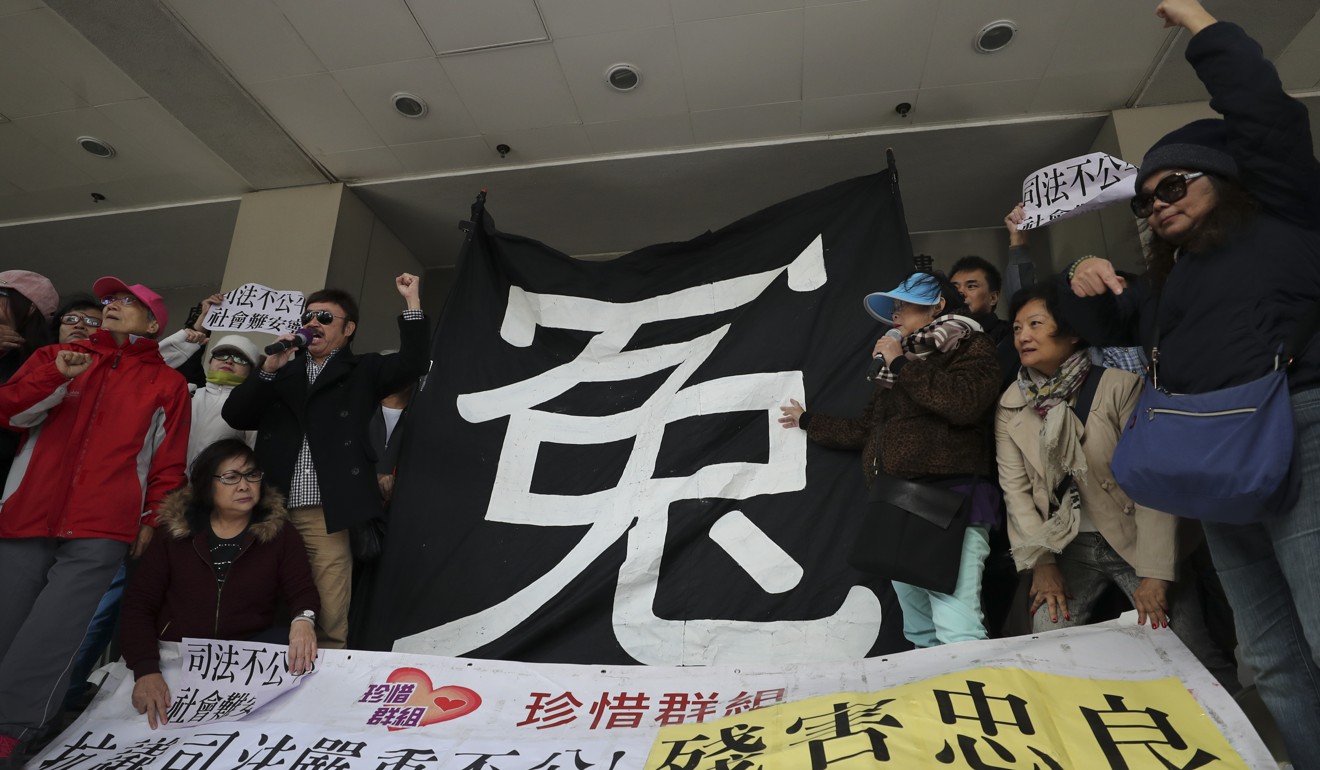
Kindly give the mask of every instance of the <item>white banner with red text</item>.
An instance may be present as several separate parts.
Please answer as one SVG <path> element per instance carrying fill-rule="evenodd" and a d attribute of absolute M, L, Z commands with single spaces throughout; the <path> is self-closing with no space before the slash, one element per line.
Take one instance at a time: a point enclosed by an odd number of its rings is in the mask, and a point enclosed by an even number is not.
<path fill-rule="evenodd" d="M 223 768 L 307 770 L 716 770 L 924 767 L 983 768 L 1273 768 L 1269 753 L 1233 700 L 1172 634 L 1120 621 L 1029 637 L 966 643 L 863 660 L 787 666 L 662 667 L 554 665 L 337 650 L 322 651 L 315 671 L 297 679 L 287 674 L 280 645 L 192 640 L 162 647 L 162 672 L 172 691 L 169 725 L 153 731 L 130 704 L 134 681 L 120 666 L 88 710 L 28 766 L 45 770 L 219 770 Z"/>

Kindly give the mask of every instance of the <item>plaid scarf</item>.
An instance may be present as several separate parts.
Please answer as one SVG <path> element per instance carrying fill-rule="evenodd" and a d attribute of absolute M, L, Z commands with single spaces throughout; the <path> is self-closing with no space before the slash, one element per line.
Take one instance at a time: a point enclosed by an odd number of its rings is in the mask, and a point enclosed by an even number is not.
<path fill-rule="evenodd" d="M 906 358 L 924 359 L 936 352 L 946 353 L 955 350 L 963 340 L 975 332 L 983 331 L 981 326 L 974 320 L 965 316 L 949 314 L 934 319 L 928 324 L 905 338 L 901 344 Z M 887 361 L 875 379 L 884 389 L 892 388 L 896 380 Z"/>
<path fill-rule="evenodd" d="M 1041 417 L 1045 417 L 1052 408 L 1071 399 L 1083 383 L 1092 366 L 1088 349 L 1083 349 L 1075 352 L 1064 361 L 1053 375 L 1048 377 L 1033 369 L 1024 366 L 1019 369 L 1018 385 L 1033 408 Z"/>

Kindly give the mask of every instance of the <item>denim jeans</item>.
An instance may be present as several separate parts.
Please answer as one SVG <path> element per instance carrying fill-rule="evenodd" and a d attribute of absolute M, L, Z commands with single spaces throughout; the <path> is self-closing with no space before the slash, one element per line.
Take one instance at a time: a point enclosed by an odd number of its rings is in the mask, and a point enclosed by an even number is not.
<path fill-rule="evenodd" d="M 1062 573 L 1069 598 L 1067 604 L 1069 617 L 1059 616 L 1057 621 L 1051 621 L 1048 606 L 1042 606 L 1032 617 L 1033 633 L 1088 624 L 1095 604 L 1110 584 L 1117 585 L 1135 606 L 1134 594 L 1142 581 L 1133 568 L 1098 532 L 1081 532 L 1056 556 L 1056 563 Z M 1181 569 L 1178 581 L 1169 585 L 1166 599 L 1169 604 L 1170 629 L 1232 695 L 1242 688 L 1237 678 L 1236 663 L 1215 644 L 1206 627 L 1196 577 L 1190 570 Z"/>
<path fill-rule="evenodd" d="M 1277 724 L 1294 767 L 1320 769 L 1320 388 L 1293 395 L 1297 450 L 1293 471 L 1301 476 L 1301 494 L 1292 508 L 1250 525 L 1205 524 L 1205 531 L 1215 565 L 1235 615 L 1235 624 L 1244 660 L 1255 672 L 1258 691 Z"/>
<path fill-rule="evenodd" d="M 981 603 L 981 588 L 985 560 L 990 550 L 988 530 L 979 526 L 968 526 L 964 537 L 959 573 L 953 594 L 944 594 L 897 581 L 892 582 L 903 613 L 903 628 L 905 637 L 917 647 L 922 648 L 961 641 L 987 639 Z"/>

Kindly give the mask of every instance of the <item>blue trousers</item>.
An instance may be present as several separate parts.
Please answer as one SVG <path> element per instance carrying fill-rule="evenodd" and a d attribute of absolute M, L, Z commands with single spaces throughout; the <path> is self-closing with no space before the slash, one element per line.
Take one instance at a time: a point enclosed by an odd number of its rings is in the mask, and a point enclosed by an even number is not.
<path fill-rule="evenodd" d="M 1276 721 L 1293 765 L 1298 768 L 1320 768 L 1320 389 L 1312 389 L 1292 396 L 1298 454 L 1293 472 L 1300 474 L 1302 493 L 1292 508 L 1250 525 L 1231 525 L 1206 522 L 1204 528 L 1212 556 L 1233 611 L 1243 659 L 1255 672 L 1258 691 Z"/>
<path fill-rule="evenodd" d="M 917 647 L 922 648 L 961 641 L 987 639 L 981 602 L 982 579 L 985 560 L 990 551 L 989 534 L 985 527 L 969 526 L 964 536 L 959 573 L 954 592 L 950 594 L 944 594 L 897 581 L 892 582 L 903 613 L 904 636 Z"/>

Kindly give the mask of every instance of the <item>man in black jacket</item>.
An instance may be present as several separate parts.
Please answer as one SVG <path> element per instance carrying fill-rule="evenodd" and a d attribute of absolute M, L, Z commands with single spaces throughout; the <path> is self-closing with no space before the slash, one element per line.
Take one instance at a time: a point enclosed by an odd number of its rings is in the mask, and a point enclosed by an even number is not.
<path fill-rule="evenodd" d="M 1000 364 L 1002 375 L 1001 389 L 1008 387 L 1016 377 L 1019 367 L 1018 354 L 1013 344 L 1012 323 L 998 317 L 996 310 L 1002 287 L 1002 276 L 998 269 L 982 257 L 970 255 L 958 259 L 952 267 L 950 279 L 967 304 L 972 318 L 978 322 L 996 345 L 996 354 Z"/>
<path fill-rule="evenodd" d="M 381 399 L 427 372 L 429 365 L 427 324 L 420 305 L 420 278 L 404 273 L 394 283 L 407 304 L 400 320 L 400 353 L 388 355 L 375 354 L 355 355 L 348 346 L 357 328 L 358 306 L 349 293 L 328 288 L 308 295 L 301 323 L 313 334 L 302 355 L 291 349 L 267 357 L 258 373 L 234 389 L 221 412 L 225 420 L 239 430 L 259 430 L 255 450 L 268 485 L 285 493 L 291 518 L 306 543 L 322 608 L 317 623 L 321 647 L 342 648 L 346 643 L 352 567 L 348 529 L 384 515 L 373 458 L 367 439 L 367 426 Z"/>

